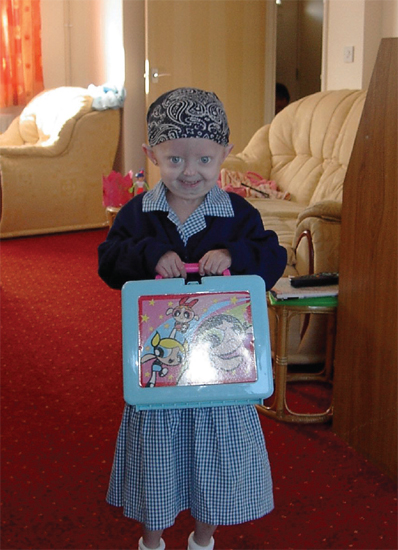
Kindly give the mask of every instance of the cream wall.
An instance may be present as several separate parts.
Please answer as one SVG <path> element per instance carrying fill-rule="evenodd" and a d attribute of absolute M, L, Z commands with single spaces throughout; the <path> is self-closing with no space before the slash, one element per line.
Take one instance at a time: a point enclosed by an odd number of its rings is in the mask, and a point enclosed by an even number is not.
<path fill-rule="evenodd" d="M 369 84 L 380 42 L 382 38 L 398 36 L 398 0 L 325 0 L 325 15 L 327 22 L 327 26 L 324 31 L 323 74 L 322 89 L 354 88 L 367 88 Z M 344 58 L 344 46 L 354 46 L 354 63 L 345 63 Z"/>
<path fill-rule="evenodd" d="M 65 85 L 86 86 L 90 84 L 100 85 L 108 81 L 125 80 L 127 96 L 124 113 L 125 168 L 137 170 L 144 166 L 144 157 L 140 147 L 145 139 L 144 52 L 144 0 L 41 0 L 44 81 L 47 88 Z M 323 47 L 322 89 L 357 88 L 367 88 L 381 38 L 398 36 L 398 0 L 325 0 L 325 17 Z M 344 63 L 344 46 L 355 46 L 354 63 Z M 125 69 L 123 65 L 123 44 L 125 59 Z"/>
<path fill-rule="evenodd" d="M 125 64 L 123 38 L 123 0 L 41 0 L 42 36 L 42 46 L 44 81 L 47 88 L 63 85 L 73 85 L 86 87 L 92 83 L 98 85 L 109 81 L 122 86 L 125 80 Z"/>
<path fill-rule="evenodd" d="M 126 86 L 127 94 L 124 111 L 124 143 L 125 153 L 124 164 L 127 172 L 130 168 L 137 171 L 145 165 L 145 159 L 140 146 L 145 140 L 145 128 L 144 117 L 145 109 L 144 80 L 144 0 L 41 0 L 43 73 L 45 87 L 50 88 L 66 85 L 87 87 L 91 84 L 98 86 L 108 82 Z"/>
<path fill-rule="evenodd" d="M 42 36 L 42 48 L 43 70 L 44 84 L 46 88 L 51 88 L 68 84 L 67 71 L 67 67 L 69 56 L 66 51 L 66 45 L 65 38 L 67 31 L 65 26 L 67 23 L 65 20 L 65 7 L 63 1 L 41 0 Z"/>

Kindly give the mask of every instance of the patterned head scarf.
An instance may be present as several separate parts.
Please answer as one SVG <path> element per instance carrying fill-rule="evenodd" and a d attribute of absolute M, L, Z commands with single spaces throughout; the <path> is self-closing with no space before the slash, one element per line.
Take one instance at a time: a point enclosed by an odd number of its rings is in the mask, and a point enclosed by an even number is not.
<path fill-rule="evenodd" d="M 179 88 L 162 94 L 149 108 L 147 116 L 148 132 L 148 140 L 151 147 L 166 141 L 182 138 L 203 138 L 211 140 L 226 147 L 229 141 L 229 127 L 223 105 L 217 96 L 213 93 L 194 88 Z"/>

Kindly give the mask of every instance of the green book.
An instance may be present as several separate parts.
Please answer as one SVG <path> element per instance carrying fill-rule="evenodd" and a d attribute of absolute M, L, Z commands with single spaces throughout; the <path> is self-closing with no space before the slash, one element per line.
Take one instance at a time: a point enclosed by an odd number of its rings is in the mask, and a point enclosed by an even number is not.
<path fill-rule="evenodd" d="M 278 305 L 283 306 L 287 305 L 292 306 L 307 306 L 330 307 L 336 307 L 338 303 L 338 296 L 324 296 L 308 298 L 294 298 L 276 299 L 272 292 L 268 292 L 269 301 L 271 305 Z"/>
<path fill-rule="evenodd" d="M 313 306 L 336 307 L 338 299 L 338 284 L 323 286 L 312 286 L 295 288 L 291 285 L 289 277 L 282 277 L 268 293 L 270 303 L 273 305 L 284 305 Z"/>

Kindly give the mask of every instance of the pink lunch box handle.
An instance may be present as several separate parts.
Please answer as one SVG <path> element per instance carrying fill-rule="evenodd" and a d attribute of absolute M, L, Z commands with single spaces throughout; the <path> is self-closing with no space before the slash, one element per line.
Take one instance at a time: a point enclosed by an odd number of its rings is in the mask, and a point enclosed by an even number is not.
<path fill-rule="evenodd" d="M 199 269 L 199 264 L 197 263 L 186 263 L 185 266 L 186 272 L 189 273 L 198 273 Z M 230 276 L 230 271 L 231 270 L 227 269 L 223 271 L 222 275 L 225 276 Z M 162 276 L 158 274 L 157 276 L 156 274 L 156 279 L 162 279 Z"/>

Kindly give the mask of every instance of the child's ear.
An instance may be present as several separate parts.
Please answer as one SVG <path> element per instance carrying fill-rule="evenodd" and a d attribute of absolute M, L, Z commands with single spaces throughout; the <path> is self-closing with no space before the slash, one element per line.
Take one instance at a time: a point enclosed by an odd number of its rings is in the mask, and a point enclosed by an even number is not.
<path fill-rule="evenodd" d="M 234 144 L 229 144 L 229 145 L 225 147 L 224 156 L 223 160 L 225 160 L 231 152 L 234 146 Z"/>
<path fill-rule="evenodd" d="M 151 147 L 146 144 L 143 144 L 142 147 L 143 150 L 148 159 L 155 165 L 157 165 L 157 161 L 153 151 Z"/>

